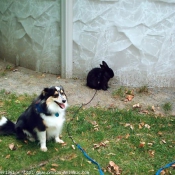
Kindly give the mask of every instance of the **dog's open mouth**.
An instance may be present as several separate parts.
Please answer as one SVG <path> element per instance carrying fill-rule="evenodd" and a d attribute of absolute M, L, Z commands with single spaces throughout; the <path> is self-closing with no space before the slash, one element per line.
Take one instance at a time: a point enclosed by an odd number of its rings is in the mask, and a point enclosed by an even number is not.
<path fill-rule="evenodd" d="M 58 105 L 59 105 L 60 108 L 64 109 L 65 107 L 66 106 L 62 103 L 60 103 L 56 101 L 53 101 Z"/>

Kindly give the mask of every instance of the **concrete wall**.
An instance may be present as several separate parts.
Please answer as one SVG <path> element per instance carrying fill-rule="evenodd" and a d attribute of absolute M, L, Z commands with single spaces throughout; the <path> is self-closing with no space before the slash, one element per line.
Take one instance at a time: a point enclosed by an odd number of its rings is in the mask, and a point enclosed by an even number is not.
<path fill-rule="evenodd" d="M 114 83 L 116 82 L 121 85 L 139 86 L 143 85 L 165 87 L 175 87 L 175 21 L 175 0 L 67 0 L 67 2 L 73 1 L 73 59 L 72 57 L 73 68 L 72 77 L 86 78 L 88 72 L 91 68 L 99 66 L 102 60 L 105 60 L 115 73 Z M 60 14 L 60 0 L 0 0 L 0 58 L 9 61 L 18 65 L 42 72 L 47 72 L 56 74 L 60 74 L 61 67 L 61 50 L 60 37 L 61 33 Z"/>
<path fill-rule="evenodd" d="M 1 0 L 0 3 L 0 58 L 13 63 L 33 70 L 58 74 L 60 73 L 61 52 L 60 51 L 60 0 Z"/>
<path fill-rule="evenodd" d="M 105 60 L 113 69 L 115 73 L 115 81 L 122 85 L 142 86 L 142 85 L 166 87 L 175 87 L 175 9 L 175 0 L 74 0 L 73 13 L 74 11 L 73 22 L 73 75 L 79 77 L 86 76 L 89 70 L 94 67 L 98 67 L 102 60 Z"/>

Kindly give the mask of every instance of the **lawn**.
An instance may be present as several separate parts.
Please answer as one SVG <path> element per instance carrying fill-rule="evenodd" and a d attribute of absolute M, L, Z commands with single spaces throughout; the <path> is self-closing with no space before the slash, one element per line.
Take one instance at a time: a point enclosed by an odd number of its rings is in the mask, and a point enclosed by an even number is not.
<path fill-rule="evenodd" d="M 154 175 L 158 169 L 166 164 L 175 160 L 175 117 L 167 115 L 162 117 L 153 115 L 141 114 L 139 112 L 131 110 L 121 110 L 114 108 L 110 109 L 92 108 L 86 109 L 82 108 L 76 116 L 73 116 L 79 107 L 74 106 L 69 108 L 67 111 L 67 121 L 62 133 L 62 138 L 66 143 L 61 145 L 51 141 L 47 143 L 48 151 L 46 152 L 41 152 L 37 142 L 33 142 L 16 140 L 15 136 L 0 136 L 0 174 L 62 174 L 82 174 L 99 175 L 97 167 L 85 158 L 79 149 L 77 149 L 75 145 L 68 136 L 67 129 L 67 124 L 70 122 L 68 129 L 73 138 L 86 152 L 89 156 L 99 163 L 106 175 L 110 175 L 107 168 L 110 161 L 113 161 L 119 169 L 120 174 L 125 175 Z M 6 116 L 14 122 L 18 117 L 28 106 L 36 95 L 30 96 L 26 94 L 22 95 L 17 95 L 9 93 L 4 90 L 0 92 L 0 116 Z M 172 168 L 168 168 L 164 173 L 168 175 L 175 174 L 175 170 Z"/>

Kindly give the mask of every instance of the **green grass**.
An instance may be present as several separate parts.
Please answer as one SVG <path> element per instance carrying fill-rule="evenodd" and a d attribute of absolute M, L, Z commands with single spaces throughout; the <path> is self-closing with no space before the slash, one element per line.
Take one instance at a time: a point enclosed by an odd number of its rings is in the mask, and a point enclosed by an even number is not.
<path fill-rule="evenodd" d="M 175 148 L 175 118 L 171 116 L 160 117 L 148 115 L 143 115 L 131 110 L 127 111 L 126 110 L 110 109 L 91 108 L 87 109 L 81 109 L 69 126 L 69 130 L 74 139 L 87 153 L 91 157 L 97 161 L 105 171 L 110 161 L 114 161 L 122 170 L 122 175 L 153 175 L 161 167 L 166 164 L 175 160 L 175 156 L 174 152 Z M 82 171 L 87 172 L 91 175 L 97 175 L 99 174 L 96 166 L 90 163 L 77 148 L 75 149 L 72 148 L 73 143 L 68 136 L 66 128 L 67 124 L 74 114 L 78 107 L 70 107 L 67 112 L 67 121 L 63 130 L 62 138 L 66 143 L 66 145 L 57 144 L 53 141 L 47 142 L 48 152 L 40 152 L 38 142 L 26 142 L 15 139 L 15 136 L 0 136 L 0 172 L 10 171 L 23 173 L 22 172 L 27 171 L 34 174 L 53 173 L 56 171 L 59 173 L 72 174 L 76 172 L 81 173 Z M 0 116 L 4 115 L 15 122 L 18 117 L 27 107 L 31 102 L 35 95 L 29 97 L 27 94 L 19 96 L 4 91 L 0 91 Z M 9 144 L 14 143 L 17 149 L 13 151 L 9 149 Z M 99 146 L 99 148 L 95 148 L 93 144 L 99 144 L 106 142 L 105 146 Z M 175 170 L 168 168 L 168 174 L 175 174 Z M 144 142 L 145 144 L 141 146 L 140 142 Z M 105 174 L 110 175 L 110 173 L 105 172 Z"/>

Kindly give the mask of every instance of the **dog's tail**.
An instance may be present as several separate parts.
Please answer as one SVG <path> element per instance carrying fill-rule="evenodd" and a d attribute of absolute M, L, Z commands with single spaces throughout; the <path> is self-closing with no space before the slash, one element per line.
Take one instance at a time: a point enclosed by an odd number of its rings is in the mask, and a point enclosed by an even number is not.
<path fill-rule="evenodd" d="M 11 135 L 16 133 L 15 130 L 15 124 L 11 121 L 5 117 L 3 116 L 0 120 L 0 135 Z"/>

